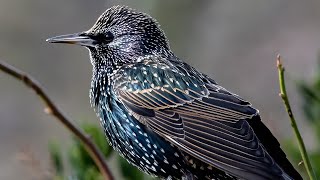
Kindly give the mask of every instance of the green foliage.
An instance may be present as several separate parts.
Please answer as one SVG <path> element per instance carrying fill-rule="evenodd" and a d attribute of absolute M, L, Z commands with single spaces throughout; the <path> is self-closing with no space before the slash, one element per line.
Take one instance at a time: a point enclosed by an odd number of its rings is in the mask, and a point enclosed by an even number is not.
<path fill-rule="evenodd" d="M 318 66 L 315 76 L 310 83 L 302 81 L 298 83 L 298 89 L 303 101 L 302 107 L 307 121 L 313 129 L 315 133 L 315 139 L 318 140 L 320 139 L 320 60 Z M 317 141 L 314 148 L 309 152 L 309 156 L 316 175 L 318 177 L 320 177 L 320 141 Z M 288 154 L 297 165 L 301 160 L 301 158 L 298 147 L 289 140 L 285 145 L 288 150 Z M 299 168 L 300 172 L 306 173 L 304 168 L 301 165 Z"/>
<path fill-rule="evenodd" d="M 120 171 L 124 177 L 128 180 L 133 180 L 142 179 L 144 178 L 144 174 L 140 173 L 140 171 L 136 168 L 131 168 L 132 165 L 131 165 L 123 158 L 119 156 L 118 159 L 119 164 L 120 162 Z"/>
<path fill-rule="evenodd" d="M 67 155 L 71 166 L 73 175 L 71 176 L 77 177 L 76 179 L 94 180 L 95 179 L 103 179 L 96 164 L 95 163 L 87 152 L 85 148 L 79 140 L 75 137 L 73 137 L 72 140 L 73 143 L 69 150 L 68 155 Z M 101 131 L 100 127 L 96 125 L 86 123 L 81 126 L 84 132 L 90 136 L 93 142 L 97 145 L 100 150 L 105 156 L 106 157 L 110 157 L 111 153 L 112 153 L 112 149 L 107 143 L 104 135 Z"/>
<path fill-rule="evenodd" d="M 55 175 L 54 179 L 57 180 L 62 179 L 64 171 L 63 172 L 64 168 L 62 158 L 62 154 L 58 144 L 55 142 L 51 142 L 49 145 L 49 153 L 51 157 L 51 162 L 53 166 L 55 171 Z"/>
<path fill-rule="evenodd" d="M 70 147 L 68 147 L 67 158 L 68 163 L 71 169 L 71 175 L 67 175 L 64 172 L 63 157 L 58 143 L 49 143 L 49 151 L 52 163 L 54 169 L 55 175 L 54 179 L 57 180 L 67 179 L 74 180 L 104 180 L 97 166 L 89 155 L 80 141 L 76 137 L 72 137 L 72 143 Z M 93 141 L 104 155 L 107 158 L 111 157 L 113 150 L 108 144 L 105 136 L 99 125 L 84 123 L 81 127 L 85 133 L 89 135 Z M 131 165 L 125 160 L 119 156 L 118 161 L 120 171 L 127 180 L 135 180 L 144 179 L 144 174 L 135 167 Z M 69 178 L 64 178 L 67 176 Z"/>
<path fill-rule="evenodd" d="M 298 85 L 298 87 L 303 99 L 303 109 L 307 118 L 308 121 L 313 124 L 318 126 L 319 128 L 320 120 L 320 59 L 318 64 L 319 64 L 316 75 L 311 83 L 301 82 Z"/>
<path fill-rule="evenodd" d="M 299 91 L 303 99 L 303 108 L 306 118 L 311 125 L 311 126 L 314 130 L 316 137 L 314 138 L 318 140 L 320 139 L 320 60 L 318 64 L 317 72 L 312 82 L 308 83 L 304 82 L 300 82 L 298 85 Z M 315 167 L 314 170 L 316 174 L 317 177 L 320 177 L 320 144 L 319 140 L 315 146 L 315 150 L 309 154 L 312 161 L 313 166 Z"/>

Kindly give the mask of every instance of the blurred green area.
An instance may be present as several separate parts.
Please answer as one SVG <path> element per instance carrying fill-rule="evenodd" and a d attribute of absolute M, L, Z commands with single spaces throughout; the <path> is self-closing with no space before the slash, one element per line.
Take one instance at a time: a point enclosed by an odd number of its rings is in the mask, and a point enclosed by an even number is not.
<path fill-rule="evenodd" d="M 320 177 L 320 119 L 320 55 L 319 55 L 317 67 L 315 75 L 310 82 L 300 81 L 297 85 L 300 95 L 302 99 L 302 107 L 305 117 L 305 119 L 312 129 L 315 137 L 315 143 L 313 146 L 313 148 L 308 150 L 308 154 L 312 164 L 314 170 L 317 177 Z M 299 164 L 298 170 L 307 178 L 307 173 L 302 163 L 302 160 L 299 149 L 294 140 L 291 139 L 284 142 L 284 146 L 289 157 L 293 160 L 295 165 Z"/>
<path fill-rule="evenodd" d="M 62 143 L 55 142 L 51 141 L 49 145 L 49 149 L 51 162 L 54 172 L 54 179 L 59 180 L 65 179 L 76 180 L 104 180 L 97 166 L 94 162 L 90 156 L 86 151 L 82 143 L 76 137 L 72 137 L 72 142 L 65 157 L 61 150 Z M 93 141 L 104 155 L 107 160 L 112 157 L 113 149 L 108 144 L 104 134 L 99 125 L 87 123 L 83 123 L 81 127 L 85 133 L 89 135 Z M 152 179 L 140 171 L 135 167 L 131 165 L 124 159 L 118 155 L 117 159 L 118 163 L 117 164 L 122 176 L 115 179 L 137 180 L 148 179 Z M 70 166 L 70 170 L 66 171 L 66 165 Z"/>

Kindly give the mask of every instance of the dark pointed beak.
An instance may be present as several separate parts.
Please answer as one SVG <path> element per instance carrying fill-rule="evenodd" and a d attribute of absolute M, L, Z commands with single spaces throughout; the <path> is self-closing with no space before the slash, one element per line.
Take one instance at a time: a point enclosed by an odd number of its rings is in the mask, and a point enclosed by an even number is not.
<path fill-rule="evenodd" d="M 93 39 L 91 38 L 87 35 L 83 33 L 74 33 L 76 34 L 72 34 L 62 35 L 58 36 L 47 39 L 46 41 L 50 43 L 59 43 L 72 44 L 84 46 L 89 47 L 93 47 L 98 43 Z"/>

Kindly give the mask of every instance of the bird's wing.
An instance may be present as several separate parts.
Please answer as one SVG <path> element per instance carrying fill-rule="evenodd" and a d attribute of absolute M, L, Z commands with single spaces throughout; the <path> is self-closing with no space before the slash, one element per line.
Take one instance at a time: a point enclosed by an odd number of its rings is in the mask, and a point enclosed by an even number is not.
<path fill-rule="evenodd" d="M 258 116 L 257 110 L 251 107 L 250 103 L 229 92 L 220 86 L 207 80 L 201 78 L 191 70 L 183 71 L 175 66 L 171 66 L 165 63 L 155 62 L 146 60 L 133 65 L 128 65 L 119 70 L 114 82 L 114 88 L 119 98 L 136 118 L 186 153 L 203 161 L 213 166 L 242 178 L 251 179 L 277 179 L 283 176 L 283 172 L 267 152 L 258 139 L 248 121 L 254 117 Z M 279 143 L 275 145 L 279 148 Z"/>

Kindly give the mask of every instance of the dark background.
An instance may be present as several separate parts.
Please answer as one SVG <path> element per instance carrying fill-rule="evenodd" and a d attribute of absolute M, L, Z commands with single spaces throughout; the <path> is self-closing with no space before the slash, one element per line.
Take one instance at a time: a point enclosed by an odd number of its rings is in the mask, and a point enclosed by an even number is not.
<path fill-rule="evenodd" d="M 215 79 L 219 84 L 250 101 L 260 110 L 263 120 L 272 131 L 277 138 L 281 140 L 293 137 L 289 122 L 281 100 L 278 95 L 278 77 L 275 61 L 276 53 L 282 53 L 285 62 L 288 89 L 292 105 L 308 149 L 312 148 L 314 140 L 311 132 L 302 119 L 301 101 L 297 93 L 295 84 L 297 80 L 306 80 L 314 74 L 320 42 L 320 1 L 314 0 L 274 0 L 264 1 L 244 0 L 234 1 L 204 0 L 200 1 L 192 0 L 136 0 L 132 1 L 80 0 L 0 0 L 0 59 L 5 61 L 29 73 L 41 82 L 49 94 L 63 111 L 77 123 L 87 121 L 99 123 L 90 105 L 88 95 L 91 77 L 91 65 L 88 58 L 88 51 L 84 48 L 65 45 L 55 45 L 46 43 L 45 39 L 52 36 L 76 32 L 89 29 L 101 13 L 111 6 L 117 4 L 124 4 L 141 11 L 148 13 L 158 20 L 170 41 L 171 47 L 178 56 Z M 35 179 L 31 171 L 19 160 L 21 152 L 25 149 L 31 151 L 40 163 L 39 167 L 44 171 L 49 169 L 49 159 L 47 147 L 49 139 L 55 139 L 68 145 L 70 135 L 54 118 L 43 113 L 43 105 L 32 92 L 19 82 L 0 72 L 0 179 Z M 116 172 L 113 162 L 109 162 L 112 170 Z"/>

